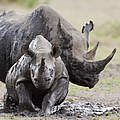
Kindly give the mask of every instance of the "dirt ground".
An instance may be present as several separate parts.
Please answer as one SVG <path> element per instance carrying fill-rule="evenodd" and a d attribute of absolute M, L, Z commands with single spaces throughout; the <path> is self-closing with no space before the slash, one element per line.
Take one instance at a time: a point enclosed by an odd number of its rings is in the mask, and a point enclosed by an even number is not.
<path fill-rule="evenodd" d="M 100 34 L 99 36 L 95 31 L 97 30 L 97 32 L 101 32 L 101 27 L 98 27 L 104 24 L 106 25 L 109 23 L 113 23 L 113 21 L 116 25 L 118 23 L 120 27 L 120 13 L 119 15 L 120 9 L 120 1 L 118 0 L 67 0 L 50 0 L 49 5 L 55 9 L 67 20 L 73 25 L 76 29 L 81 30 L 82 25 L 84 25 L 87 21 L 92 20 L 93 20 L 95 24 L 95 28 L 91 35 L 90 34 L 91 44 L 92 44 L 97 41 L 100 40 L 101 44 L 99 49 L 97 53 L 97 59 L 99 58 L 103 59 L 107 54 L 111 52 L 114 47 L 118 48 L 117 49 L 117 53 L 115 57 L 101 74 L 99 83 L 92 89 L 81 87 L 71 84 L 69 90 L 70 88 L 69 96 L 68 94 L 67 100 L 74 101 L 90 102 L 95 103 L 99 103 L 103 104 L 107 106 L 116 106 L 120 107 L 120 45 L 120 37 L 115 38 L 111 37 L 109 37 L 111 33 L 104 37 Z M 33 10 L 35 8 L 28 9 L 15 4 L 6 4 L 0 3 L 0 11 L 9 10 L 15 10 L 19 12 L 21 12 L 21 14 L 27 13 Z M 3 99 L 4 91 L 5 93 L 5 87 L 1 82 L 0 87 L 0 99 Z M 111 118 L 114 120 L 120 119 L 120 117 L 114 117 L 116 118 Z M 107 29 L 111 29 L 113 28 L 105 27 L 106 31 Z M 93 119 L 95 120 L 100 119 L 98 118 Z M 85 118 L 87 119 L 91 119 L 93 118 Z M 100 120 L 104 119 L 106 118 L 102 118 Z"/>

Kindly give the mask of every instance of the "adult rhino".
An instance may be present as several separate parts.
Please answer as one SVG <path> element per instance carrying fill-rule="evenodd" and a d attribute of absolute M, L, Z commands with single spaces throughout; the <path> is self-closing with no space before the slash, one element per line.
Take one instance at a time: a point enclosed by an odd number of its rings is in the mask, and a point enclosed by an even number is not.
<path fill-rule="evenodd" d="M 25 40 L 31 41 L 35 36 L 40 34 L 45 37 L 48 41 L 52 42 L 53 41 L 57 42 L 61 46 L 62 52 L 61 57 L 67 68 L 70 77 L 70 81 L 75 84 L 86 87 L 93 88 L 96 83 L 98 82 L 99 78 L 99 74 L 105 67 L 110 61 L 114 55 L 116 51 L 116 49 L 114 49 L 112 53 L 106 58 L 103 60 L 97 61 L 93 61 L 93 59 L 95 55 L 98 44 L 90 51 L 88 51 L 89 45 L 88 39 L 89 35 L 89 33 L 93 28 L 93 23 L 91 20 L 90 23 L 85 25 L 82 30 L 82 33 L 79 32 L 70 24 L 54 10 L 48 6 L 42 5 L 33 11 L 33 12 L 26 16 L 21 16 L 13 12 L 3 13 L 0 17 L 0 76 L 0 80 L 4 82 L 5 80 L 6 74 L 10 67 L 20 58 L 22 54 L 20 50 L 20 49 L 22 45 Z"/>
<path fill-rule="evenodd" d="M 59 105 L 64 100 L 67 95 L 68 92 L 69 78 L 67 70 L 63 62 L 60 57 L 61 51 L 58 45 L 51 45 L 51 43 L 40 35 L 39 35 L 29 44 L 31 45 L 25 44 L 22 45 L 22 50 L 24 54 L 21 57 L 10 69 L 6 77 L 6 85 L 7 91 L 5 103 L 5 108 L 10 109 L 13 103 L 18 106 L 20 111 L 22 110 L 22 111 L 26 109 L 30 111 L 38 111 L 42 109 L 42 112 L 46 115 L 50 115 L 52 107 L 55 105 Z"/>

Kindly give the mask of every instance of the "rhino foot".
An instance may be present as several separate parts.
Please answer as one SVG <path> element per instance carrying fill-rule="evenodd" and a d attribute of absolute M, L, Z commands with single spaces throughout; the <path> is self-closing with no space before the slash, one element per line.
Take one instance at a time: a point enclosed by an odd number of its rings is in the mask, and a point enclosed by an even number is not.
<path fill-rule="evenodd" d="M 4 108 L 6 112 L 12 112 L 17 111 L 17 106 L 18 108 L 16 101 L 10 96 L 6 93 L 4 97 Z"/>
<path fill-rule="evenodd" d="M 40 111 L 40 109 L 34 105 L 30 97 L 30 94 L 25 83 L 19 83 L 16 87 L 17 94 L 19 99 L 19 111 L 28 110 L 32 112 L 36 112 Z"/>
<path fill-rule="evenodd" d="M 31 112 L 39 112 L 40 110 L 40 109 L 31 104 L 32 105 L 28 104 L 29 105 L 25 104 L 20 104 L 19 107 L 19 111 L 21 112 L 25 110 L 27 110 Z"/>

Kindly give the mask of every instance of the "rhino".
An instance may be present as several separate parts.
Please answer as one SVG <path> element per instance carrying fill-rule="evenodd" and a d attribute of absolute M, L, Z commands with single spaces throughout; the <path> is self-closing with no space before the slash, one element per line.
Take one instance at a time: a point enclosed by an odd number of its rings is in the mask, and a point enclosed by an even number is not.
<path fill-rule="evenodd" d="M 81 33 L 77 30 L 52 8 L 46 5 L 41 5 L 30 13 L 31 14 L 24 15 L 22 16 L 14 12 L 4 12 L 0 17 L 0 66 L 1 64 L 0 71 L 0 80 L 5 83 L 5 80 L 7 72 L 14 63 L 23 55 L 20 49 L 23 43 L 27 40 L 29 42 L 33 40 L 37 35 L 41 35 L 45 38 L 50 42 L 55 42 L 59 44 L 62 52 L 60 56 L 64 63 L 68 71 L 69 77 L 70 82 L 71 82 L 80 86 L 82 86 L 92 88 L 96 85 L 99 80 L 99 76 L 100 72 L 104 70 L 105 66 L 110 62 L 114 55 L 116 51 L 116 49 L 114 49 L 110 55 L 104 59 L 102 60 L 95 61 L 94 59 L 99 42 L 92 50 L 88 51 L 89 47 L 89 34 L 92 30 L 94 26 L 92 21 L 91 21 L 85 25 L 82 29 L 82 33 Z"/>
<path fill-rule="evenodd" d="M 46 115 L 50 115 L 52 107 L 55 105 L 59 105 L 65 98 L 68 92 L 69 78 L 69 76 L 66 68 L 63 62 L 60 57 L 61 51 L 58 45 L 53 44 L 53 45 L 41 35 L 38 35 L 29 45 L 25 43 L 22 46 L 22 52 L 24 53 L 21 57 L 9 70 L 5 80 L 6 84 L 7 92 L 5 108 L 9 108 L 10 110 L 9 106 L 11 106 L 13 102 L 18 106 L 19 106 L 19 111 L 22 111 L 26 109 L 30 111 L 35 111 L 39 112 L 41 110 L 42 113 Z M 10 100 L 11 99 L 12 99 L 11 104 L 8 104 Z"/>

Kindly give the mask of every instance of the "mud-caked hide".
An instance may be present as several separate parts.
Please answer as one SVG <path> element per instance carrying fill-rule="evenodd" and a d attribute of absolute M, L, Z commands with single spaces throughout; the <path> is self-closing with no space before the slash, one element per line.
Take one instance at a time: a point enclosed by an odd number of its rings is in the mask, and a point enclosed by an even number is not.
<path fill-rule="evenodd" d="M 42 36 L 38 35 L 29 45 L 29 43 L 25 43 L 23 44 L 21 49 L 24 54 L 21 57 L 10 69 L 6 77 L 6 83 L 7 93 L 8 97 L 11 97 L 17 105 L 19 105 L 28 106 L 29 111 L 30 109 L 29 105 L 34 106 L 30 104 L 31 103 L 35 104 L 38 108 L 42 108 L 45 113 L 49 107 L 47 107 L 48 101 L 50 101 L 50 107 L 51 107 L 55 105 L 60 104 L 65 98 L 68 92 L 69 78 L 69 76 L 66 68 L 63 62 L 60 57 L 61 52 L 59 46 L 55 45 L 51 45 L 51 43 Z M 21 97 L 23 101 L 24 99 L 26 95 L 30 96 L 27 101 L 33 101 L 28 104 L 26 105 L 25 102 L 21 103 Z M 21 88 L 18 87 L 22 85 L 21 84 L 25 86 L 25 91 L 23 92 Z M 34 107 L 31 108 L 34 109 Z"/>

